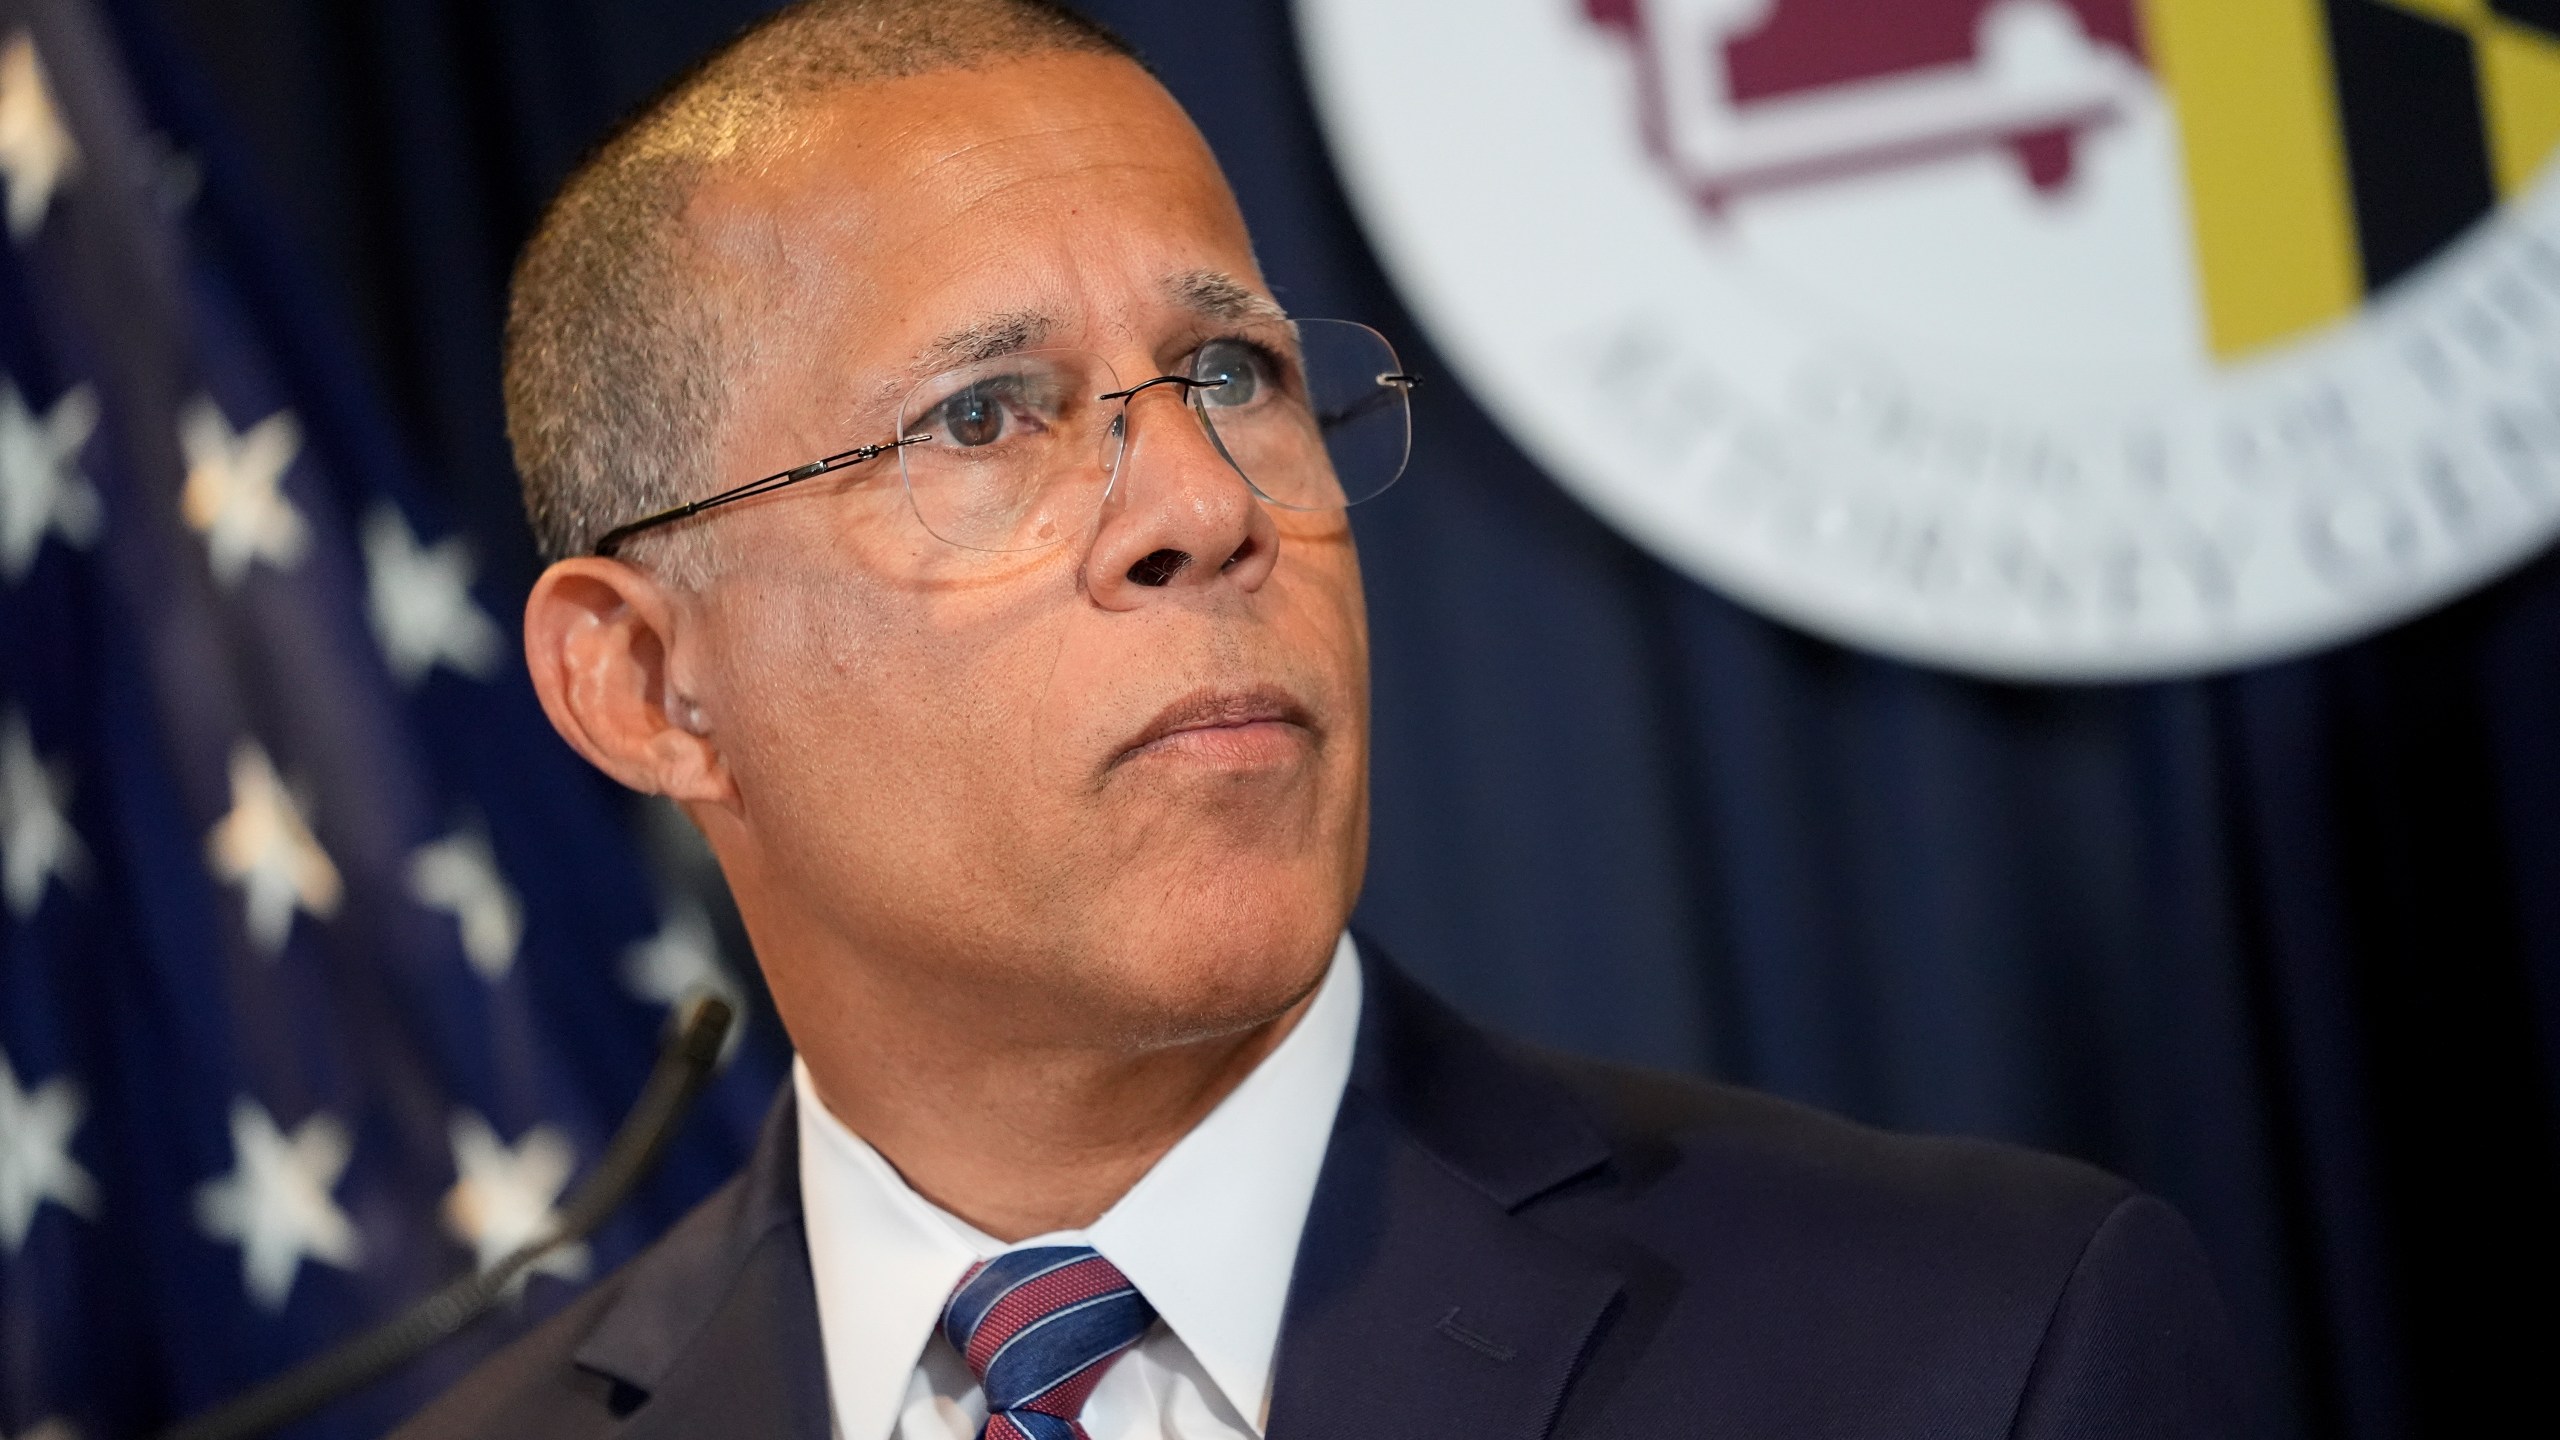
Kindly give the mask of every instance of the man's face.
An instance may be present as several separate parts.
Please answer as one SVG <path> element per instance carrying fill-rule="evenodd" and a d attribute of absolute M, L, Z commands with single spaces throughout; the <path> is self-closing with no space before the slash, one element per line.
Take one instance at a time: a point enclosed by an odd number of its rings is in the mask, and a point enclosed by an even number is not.
<path fill-rule="evenodd" d="M 1230 1032 L 1274 1017 L 1314 984 L 1354 898 L 1365 858 L 1367 709 L 1364 600 L 1346 518 L 1265 507 L 1221 458 L 1172 386 L 1136 399 L 1115 490 L 1090 527 L 1028 554 L 963 550 L 934 537 L 908 508 L 894 456 L 715 512 L 718 576 L 691 599 L 670 672 L 696 704 L 734 786 L 733 800 L 691 806 L 719 852 L 793 1024 L 825 1024 L 832 969 L 863 968 L 856 991 L 970 1008 L 990 1029 L 1025 1041 L 1163 1043 Z M 897 399 L 956 355 L 1010 345 L 1095 352 L 1129 385 L 1170 371 L 1269 304 L 1232 194 L 1187 117 L 1139 68 L 1111 57 L 1063 56 L 861 87 L 825 104 L 796 148 L 756 174 L 712 185 L 692 207 L 693 232 L 737 289 L 743 359 L 705 493 L 897 433 Z M 1191 557 L 1162 585 L 1165 550 Z"/>

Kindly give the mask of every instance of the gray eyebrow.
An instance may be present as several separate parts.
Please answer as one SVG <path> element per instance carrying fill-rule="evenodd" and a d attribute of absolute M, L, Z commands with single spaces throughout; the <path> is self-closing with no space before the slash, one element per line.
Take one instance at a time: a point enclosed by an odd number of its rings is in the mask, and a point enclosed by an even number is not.
<path fill-rule="evenodd" d="M 993 316 L 944 333 L 920 352 L 913 373 L 923 374 L 977 363 L 1041 346 L 1061 327 L 1056 317 L 1042 312 L 1026 311 Z M 1287 313 L 1278 304 L 1224 272 L 1197 270 L 1176 274 L 1164 282 L 1163 291 L 1179 306 L 1212 319 L 1288 325 Z"/>
<path fill-rule="evenodd" d="M 1280 326 L 1289 324 L 1287 313 L 1280 305 L 1225 272 L 1197 269 L 1172 276 L 1164 284 L 1164 290 L 1178 305 L 1207 317 L 1227 321 L 1257 322 Z"/>
<path fill-rule="evenodd" d="M 948 331 L 920 350 L 913 362 L 900 373 L 884 376 L 875 388 L 872 405 L 887 406 L 934 374 L 1038 347 L 1056 331 L 1059 322 L 1046 313 L 1026 311 L 989 317 Z"/>
<path fill-rule="evenodd" d="M 920 353 L 916 371 L 925 373 L 972 364 L 1039 346 L 1059 327 L 1054 317 L 1036 312 L 1017 312 L 974 322 L 942 335 Z"/>
<path fill-rule="evenodd" d="M 883 380 L 880 398 L 884 404 L 927 376 L 1040 347 L 1062 327 L 1055 316 L 1042 312 L 1026 311 L 992 316 L 948 331 L 923 348 L 902 376 Z M 1177 273 L 1163 282 L 1164 293 L 1178 306 L 1210 319 L 1288 327 L 1291 323 L 1284 308 L 1225 272 L 1204 269 Z"/>

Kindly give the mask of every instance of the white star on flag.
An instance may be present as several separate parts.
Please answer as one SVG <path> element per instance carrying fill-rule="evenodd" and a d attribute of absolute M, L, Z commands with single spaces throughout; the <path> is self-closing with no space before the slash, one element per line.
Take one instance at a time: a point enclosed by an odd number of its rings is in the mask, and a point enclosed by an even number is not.
<path fill-rule="evenodd" d="M 367 517 L 363 537 L 368 573 L 369 612 L 379 644 L 396 678 L 414 688 L 439 662 L 467 677 L 485 680 L 497 674 L 502 642 L 497 627 L 469 595 L 475 567 L 466 542 L 456 535 L 428 548 L 420 545 L 397 509 L 386 502 Z"/>
<path fill-rule="evenodd" d="M 232 808 L 207 837 L 208 857 L 219 877 L 243 889 L 247 931 L 255 943 L 270 956 L 280 953 L 291 932 L 297 909 L 324 920 L 334 914 L 343 891 L 339 873 L 308 827 L 296 803 L 277 776 L 265 752 L 253 743 L 243 742 L 234 749 L 229 766 Z"/>
<path fill-rule="evenodd" d="M 346 1127 L 326 1114 L 312 1114 L 288 1137 L 261 1105 L 245 1097 L 235 1101 L 229 1118 L 236 1166 L 228 1176 L 201 1185 L 194 1194 L 195 1219 L 207 1236 L 242 1247 L 244 1288 L 266 1310 L 280 1311 L 288 1300 L 305 1257 L 350 1270 L 358 1261 L 362 1248 L 354 1224 L 332 1196 L 352 1154 Z"/>
<path fill-rule="evenodd" d="M 4 894 L 9 911 L 21 921 L 33 916 L 41 904 L 49 881 L 58 878 L 67 884 L 79 880 L 85 865 L 85 849 L 63 812 L 71 785 L 61 766 L 47 766 L 36 752 L 25 715 L 12 710 L 0 724 L 0 894 Z"/>
<path fill-rule="evenodd" d="M 25 1243 L 38 1209 L 49 1200 L 84 1218 L 95 1219 L 97 1192 L 94 1180 L 69 1154 L 69 1146 L 84 1117 L 85 1103 L 77 1084 L 63 1076 L 27 1091 L 21 1088 L 5 1051 L 0 1051 L 0 1244 L 13 1259 Z"/>
<path fill-rule="evenodd" d="M 467 829 L 418 849 L 411 856 L 409 876 L 412 895 L 422 905 L 452 913 L 459 923 L 462 948 L 474 970 L 491 983 L 506 977 L 516 958 L 523 930 L 522 904 L 500 874 L 488 843 L 477 830 Z"/>
<path fill-rule="evenodd" d="M 479 1270 L 486 1272 L 520 1247 L 556 1230 L 559 1220 L 554 1208 L 574 1169 L 574 1151 L 564 1136 L 552 1127 L 538 1125 L 527 1131 L 513 1148 L 506 1145 L 483 1118 L 468 1112 L 457 1112 L 449 1126 L 457 1180 L 444 1199 L 443 1216 L 449 1232 L 474 1249 Z M 573 1283 L 584 1279 L 592 1263 L 588 1245 L 581 1241 L 556 1249 L 535 1262 L 526 1273 L 548 1273 Z"/>
<path fill-rule="evenodd" d="M 206 537 L 212 572 L 222 584 L 236 583 L 260 559 L 279 569 L 292 569 L 308 548 L 309 534 L 302 516 L 279 487 L 302 446 L 299 424 L 290 411 L 278 411 L 244 432 L 234 432 L 219 406 L 206 396 L 190 403 L 180 417 L 180 439 L 188 469 L 180 503 L 187 524 Z"/>
<path fill-rule="evenodd" d="M 6 178 L 7 224 L 13 240 L 23 243 L 41 228 L 57 189 L 78 169 L 79 152 L 56 107 L 43 64 L 30 35 L 21 29 L 0 46 L 0 178 Z"/>
<path fill-rule="evenodd" d="M 100 498 L 79 466 L 79 457 L 93 435 L 100 413 L 93 389 L 80 385 L 63 394 L 44 417 L 35 416 L 12 381 L 0 376 L 0 577 L 14 584 L 27 574 L 48 530 L 78 549 L 94 541 L 102 519 Z"/>
<path fill-rule="evenodd" d="M 673 1007 L 705 992 L 724 999 L 736 1017 L 724 1041 L 723 1057 L 733 1050 L 744 1032 L 744 989 L 721 962 L 717 939 L 709 919 L 699 906 L 686 901 L 670 910 L 656 935 L 626 948 L 621 974 L 627 990 L 641 1000 Z"/>

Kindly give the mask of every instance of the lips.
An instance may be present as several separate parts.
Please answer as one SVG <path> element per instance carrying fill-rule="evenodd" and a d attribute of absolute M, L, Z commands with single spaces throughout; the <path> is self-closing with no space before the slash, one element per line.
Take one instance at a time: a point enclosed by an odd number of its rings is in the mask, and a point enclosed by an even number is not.
<path fill-rule="evenodd" d="M 1306 708 L 1286 691 L 1270 685 L 1237 690 L 1202 690 L 1181 698 L 1163 709 L 1119 751 L 1113 762 L 1114 767 L 1151 752 L 1159 752 L 1197 740 L 1205 748 L 1223 740 L 1242 741 L 1258 733 L 1268 734 L 1271 727 L 1285 726 L 1307 734 L 1315 729 Z"/>

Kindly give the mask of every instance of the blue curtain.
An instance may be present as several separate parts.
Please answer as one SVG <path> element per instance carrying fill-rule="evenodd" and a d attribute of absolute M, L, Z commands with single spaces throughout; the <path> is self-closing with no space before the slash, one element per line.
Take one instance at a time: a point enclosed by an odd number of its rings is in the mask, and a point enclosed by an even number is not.
<path fill-rule="evenodd" d="M 1460 388 L 1386 285 L 1326 161 L 1282 3 L 1096 0 L 1193 111 L 1231 173 L 1280 297 L 1297 312 L 1378 323 L 1424 373 L 1414 471 L 1359 520 L 1376 630 L 1376 837 L 1363 923 L 1404 964 L 1487 1022 L 1556 1046 L 1735 1079 L 1896 1127 L 2001 1136 L 2086 1156 L 2179 1203 L 2204 1236 L 2265 1379 L 2270 1436 L 2466 1433 L 2503 1414 L 2544 1414 L 2560 1173 L 2560 559 L 2548 558 L 2436 615 L 2344 650 L 2214 680 L 2130 687 L 2041 689 L 1966 681 L 1839 649 L 1757 616 L 1659 566 L 1573 504 Z M 499 427 L 495 352 L 507 265 L 546 192 L 613 118 L 766 5 L 724 0 L 123 0 L 128 25 L 161 35 L 246 139 L 272 198 L 361 336 L 454 513 L 518 586 L 532 573 Z"/>

